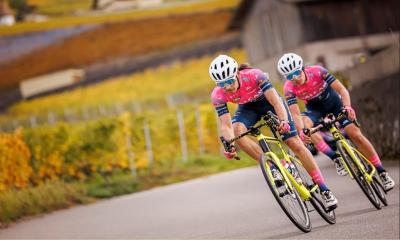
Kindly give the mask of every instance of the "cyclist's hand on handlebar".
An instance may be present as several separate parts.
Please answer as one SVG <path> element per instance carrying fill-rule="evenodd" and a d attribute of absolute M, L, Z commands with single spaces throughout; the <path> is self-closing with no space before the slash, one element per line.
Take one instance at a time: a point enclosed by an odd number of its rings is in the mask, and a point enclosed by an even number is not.
<path fill-rule="evenodd" d="M 224 156 L 229 160 L 234 159 L 232 158 L 237 157 L 237 153 L 235 147 L 232 146 L 231 149 L 231 151 L 229 152 L 225 150 L 224 152 Z"/>
<path fill-rule="evenodd" d="M 279 129 L 280 134 L 282 134 L 286 133 L 290 131 L 290 126 L 288 122 L 284 120 L 280 122 Z"/>
<path fill-rule="evenodd" d="M 345 106 L 344 108 L 348 115 L 349 120 L 354 121 L 356 118 L 356 114 L 354 110 L 351 106 Z"/>
<path fill-rule="evenodd" d="M 307 130 L 309 132 L 312 130 L 308 129 L 302 129 L 304 130 L 300 131 L 300 135 L 299 136 L 302 141 L 307 144 L 311 144 L 312 143 L 311 141 L 311 137 L 306 134 Z"/>

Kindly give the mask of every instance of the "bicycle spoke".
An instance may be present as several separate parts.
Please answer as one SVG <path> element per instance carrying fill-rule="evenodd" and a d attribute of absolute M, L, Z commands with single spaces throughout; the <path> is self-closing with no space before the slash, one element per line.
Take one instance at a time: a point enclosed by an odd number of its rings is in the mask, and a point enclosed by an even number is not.
<path fill-rule="evenodd" d="M 294 187 L 291 191 L 288 187 L 284 179 L 282 174 L 278 168 L 273 161 L 262 159 L 264 160 L 260 163 L 262 171 L 270 189 L 273 195 L 285 213 L 288 217 L 298 228 L 304 232 L 309 232 L 311 229 L 311 224 L 307 210 L 305 204 L 298 194 Z M 270 169 L 274 169 L 275 176 L 274 178 L 272 170 Z M 279 186 L 277 186 L 278 180 L 279 182 Z M 286 190 L 283 192 L 283 188 Z M 285 185 L 280 185 L 283 183 Z"/>

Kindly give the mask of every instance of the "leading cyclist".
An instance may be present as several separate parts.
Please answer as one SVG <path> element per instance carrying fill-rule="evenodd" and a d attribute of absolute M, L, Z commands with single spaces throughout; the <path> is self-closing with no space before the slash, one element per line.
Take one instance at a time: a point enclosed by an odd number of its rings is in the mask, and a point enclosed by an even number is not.
<path fill-rule="evenodd" d="M 239 67 L 236 61 L 232 58 L 226 55 L 220 55 L 211 62 L 209 69 L 209 73 L 211 78 L 217 85 L 212 92 L 212 102 L 216 109 L 220 122 L 220 128 L 222 136 L 227 139 L 231 139 L 239 135 L 244 132 L 260 120 L 263 115 L 270 111 L 275 112 L 281 121 L 279 130 L 282 135 L 282 139 L 301 161 L 313 180 L 318 185 L 321 190 L 326 207 L 333 209 L 336 207 L 337 200 L 327 186 L 321 173 L 311 154 L 298 137 L 292 118 L 286 105 L 274 88 L 268 78 L 267 74 L 258 69 L 252 68 L 250 66 L 243 64 Z M 259 145 L 246 136 L 237 141 L 238 146 L 257 161 L 261 160 L 263 153 Z M 235 113 L 232 120 L 227 105 L 228 102 L 238 104 L 238 108 Z M 223 152 L 226 158 L 231 159 L 237 155 L 235 147 L 233 147 L 231 152 Z"/>
<path fill-rule="evenodd" d="M 375 166 L 383 182 L 384 187 L 386 191 L 390 190 L 394 187 L 395 183 L 384 168 L 374 148 L 367 138 L 363 135 L 361 131 L 353 122 L 356 118 L 355 112 L 351 105 L 350 97 L 346 88 L 332 75 L 324 68 L 317 65 L 303 66 L 303 60 L 299 55 L 292 53 L 287 53 L 280 58 L 277 65 L 278 71 L 285 77 L 286 81 L 284 87 L 284 91 L 290 111 L 293 115 L 297 130 L 300 132 L 300 138 L 307 143 L 311 141 L 318 147 L 326 152 L 333 150 L 324 142 L 319 134 L 313 134 L 310 138 L 303 133 L 303 128 L 312 128 L 318 121 L 322 117 L 329 113 L 332 113 L 337 116 L 344 108 L 348 114 L 348 118 L 344 119 L 340 122 L 346 133 L 364 156 Z M 304 101 L 306 105 L 307 111 L 303 113 L 303 119 L 301 119 L 300 112 L 296 97 Z"/>

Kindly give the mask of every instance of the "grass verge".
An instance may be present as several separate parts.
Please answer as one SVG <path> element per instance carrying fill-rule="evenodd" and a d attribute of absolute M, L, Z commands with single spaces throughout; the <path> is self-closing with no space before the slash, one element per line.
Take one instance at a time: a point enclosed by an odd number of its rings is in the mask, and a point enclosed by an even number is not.
<path fill-rule="evenodd" d="M 84 182 L 67 183 L 63 182 L 49 182 L 39 186 L 18 190 L 13 190 L 0 193 L 0 226 L 5 227 L 10 223 L 27 216 L 37 215 L 72 206 L 77 204 L 81 204 L 93 202 L 97 199 L 103 199 L 153 188 L 192 179 L 217 173 L 250 166 L 254 165 L 255 161 L 251 160 L 247 156 L 243 156 L 241 161 L 227 161 L 218 156 L 205 155 L 200 157 L 192 157 L 185 164 L 179 160 L 172 161 L 157 168 L 139 172 L 137 178 L 133 177 L 130 172 L 117 172 L 107 175 L 95 175 Z"/>

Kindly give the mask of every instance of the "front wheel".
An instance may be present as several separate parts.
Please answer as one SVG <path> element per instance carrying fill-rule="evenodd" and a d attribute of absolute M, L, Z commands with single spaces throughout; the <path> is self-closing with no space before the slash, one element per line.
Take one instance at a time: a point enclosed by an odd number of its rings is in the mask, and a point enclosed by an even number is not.
<path fill-rule="evenodd" d="M 386 191 L 385 191 L 382 183 L 378 176 L 374 175 L 373 177 L 373 181 L 372 185 L 371 185 L 376 194 L 380 200 L 383 204 L 384 206 L 388 206 L 388 203 L 386 197 Z"/>
<path fill-rule="evenodd" d="M 318 188 L 313 192 L 311 192 L 311 196 L 310 201 L 314 208 L 325 221 L 330 224 L 335 224 L 336 220 L 335 211 L 333 210 L 326 209 L 324 204 L 323 203 L 321 192 L 319 188 Z M 293 161 L 294 164 L 303 182 L 308 190 L 311 190 L 315 185 L 313 181 L 303 165 L 296 161 Z"/>
<path fill-rule="evenodd" d="M 345 162 L 352 175 L 366 196 L 376 209 L 381 209 L 381 205 L 379 200 L 372 186 L 373 182 L 372 183 L 368 182 L 367 178 L 364 175 L 364 173 L 359 167 L 356 163 L 356 161 L 360 162 L 361 164 L 366 165 L 365 161 L 363 158 L 359 157 L 357 153 L 353 151 L 354 154 L 357 159 L 353 159 L 350 154 L 344 146 L 340 143 L 338 143 L 338 149 L 340 154 Z"/>
<path fill-rule="evenodd" d="M 265 179 L 274 197 L 282 209 L 295 226 L 299 228 L 302 232 L 310 232 L 312 227 L 308 212 L 304 202 L 300 197 L 296 189 L 293 186 L 292 190 L 288 187 L 288 183 L 283 179 L 283 173 L 279 169 L 277 165 L 267 156 L 263 156 L 263 158 L 260 162 L 261 169 L 263 173 Z"/>

